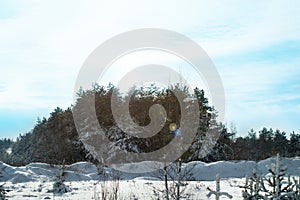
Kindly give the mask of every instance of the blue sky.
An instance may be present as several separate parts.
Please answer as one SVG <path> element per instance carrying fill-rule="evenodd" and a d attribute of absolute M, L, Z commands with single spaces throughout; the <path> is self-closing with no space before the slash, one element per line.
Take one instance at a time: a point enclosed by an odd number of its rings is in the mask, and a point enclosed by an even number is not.
<path fill-rule="evenodd" d="M 186 35 L 201 45 L 214 62 L 221 76 L 224 86 L 226 97 L 226 123 L 234 122 L 240 134 L 245 134 L 251 127 L 257 130 L 265 126 L 283 130 L 300 132 L 300 26 L 299 1 L 227 1 L 225 5 L 220 1 L 200 1 L 192 0 L 187 2 L 170 0 L 164 1 L 93 1 L 75 1 L 1 0 L 0 5 L 0 137 L 15 137 L 21 133 L 25 133 L 31 129 L 36 121 L 37 117 L 47 117 L 52 110 L 58 106 L 66 108 L 72 104 L 73 89 L 77 75 L 82 64 L 89 54 L 101 43 L 113 36 L 126 31 L 139 28 L 160 28 L 173 30 Z"/>

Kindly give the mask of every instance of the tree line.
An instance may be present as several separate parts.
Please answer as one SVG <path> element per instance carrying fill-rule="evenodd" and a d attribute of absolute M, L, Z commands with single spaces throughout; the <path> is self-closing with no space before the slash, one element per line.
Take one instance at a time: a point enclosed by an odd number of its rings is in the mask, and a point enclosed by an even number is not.
<path fill-rule="evenodd" d="M 84 116 L 89 109 L 86 104 L 91 98 L 95 98 L 96 122 L 89 118 L 81 119 L 85 124 L 80 131 L 97 134 L 95 127 L 95 123 L 99 123 L 103 128 L 105 136 L 110 140 L 111 144 L 120 147 L 123 151 L 144 153 L 154 151 L 170 143 L 176 137 L 171 132 L 169 127 L 170 123 L 176 123 L 180 128 L 181 110 L 180 106 L 187 106 L 184 104 L 180 104 L 174 91 L 177 91 L 183 98 L 198 104 L 199 112 L 199 127 L 191 145 L 186 152 L 181 158 L 184 162 L 198 160 L 209 162 L 223 160 L 253 160 L 257 161 L 278 154 L 287 157 L 300 156 L 300 137 L 299 133 L 292 132 L 289 135 L 283 131 L 264 128 L 256 132 L 252 128 L 246 137 L 237 137 L 236 132 L 216 120 L 217 112 L 209 103 L 202 89 L 196 88 L 191 91 L 186 87 L 178 84 L 170 87 L 166 89 L 162 89 L 154 85 L 148 87 L 132 88 L 127 94 L 121 94 L 118 89 L 114 85 L 102 86 L 95 84 L 92 89 L 79 91 L 77 102 L 66 110 L 64 110 L 58 107 L 51 113 L 49 118 L 38 119 L 32 130 L 20 136 L 15 140 L 5 138 L 0 140 L 0 160 L 8 164 L 17 166 L 24 165 L 33 162 L 43 162 L 53 164 L 61 164 L 63 161 L 68 164 L 80 161 L 87 161 L 98 162 L 83 144 L 79 137 L 74 121 L 72 112 L 76 111 Z M 144 126 L 150 123 L 149 108 L 153 105 L 158 104 L 163 106 L 166 114 L 166 118 L 165 123 L 157 134 L 148 138 L 139 138 L 125 133 L 116 123 L 111 108 L 111 100 L 114 92 L 117 94 L 118 108 L 121 113 L 126 100 L 129 100 L 129 106 L 130 116 L 135 123 L 140 126 Z M 207 134 L 212 132 L 217 133 L 217 141 L 210 153 L 204 156 L 200 152 L 202 147 L 207 140 L 205 140 Z M 103 151 L 103 155 L 108 155 L 107 152 L 111 147 L 106 145 L 105 148 L 99 147 L 98 151 Z M 160 123 L 159 116 L 156 116 L 155 122 Z M 123 118 L 125 122 L 129 119 Z M 104 160 L 109 158 L 103 157 Z M 129 131 L 131 127 L 127 127 Z"/>

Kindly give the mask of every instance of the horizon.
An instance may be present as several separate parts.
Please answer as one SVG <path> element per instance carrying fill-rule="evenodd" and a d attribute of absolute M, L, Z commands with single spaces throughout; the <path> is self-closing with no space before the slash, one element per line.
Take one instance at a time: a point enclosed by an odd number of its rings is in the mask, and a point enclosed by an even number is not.
<path fill-rule="evenodd" d="M 188 3 L 169 1 L 162 2 L 156 1 L 151 3 L 135 1 L 130 3 L 126 1 L 117 3 L 111 2 L 106 3 L 93 1 L 87 2 L 60 1 L 42 2 L 32 0 L 28 1 L 0 1 L 0 138 L 15 138 L 30 131 L 34 126 L 38 118 L 48 117 L 50 113 L 57 107 L 65 109 L 72 105 L 74 85 L 79 71 L 84 61 L 95 48 L 108 39 L 116 35 L 133 29 L 153 27 L 172 30 L 185 35 L 195 41 L 205 50 L 216 66 L 222 79 L 226 98 L 226 115 L 224 123 L 236 125 L 238 136 L 246 136 L 251 128 L 258 132 L 264 127 L 285 131 L 288 137 L 292 131 L 300 133 L 300 23 L 300 16 L 297 10 L 300 6 L 300 2 L 294 1 L 275 1 L 271 3 L 263 2 L 247 2 L 223 5 L 217 2 L 192 1 Z M 154 58 L 156 62 L 170 65 L 194 82 L 203 81 L 194 76 L 186 64 L 164 54 L 134 55 L 115 64 L 123 67 L 121 71 L 112 70 L 105 80 L 111 82 L 115 82 L 119 76 L 129 71 L 130 67 L 149 62 Z M 136 9 L 132 9 L 131 5 L 135 5 Z"/>

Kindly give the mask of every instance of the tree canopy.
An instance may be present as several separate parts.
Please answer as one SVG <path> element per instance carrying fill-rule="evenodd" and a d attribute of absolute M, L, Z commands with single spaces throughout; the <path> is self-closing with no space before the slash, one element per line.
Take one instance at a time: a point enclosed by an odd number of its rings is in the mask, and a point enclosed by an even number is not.
<path fill-rule="evenodd" d="M 196 88 L 192 91 L 185 87 L 178 84 L 165 89 L 160 88 L 154 85 L 147 87 L 133 88 L 126 94 L 121 94 L 118 89 L 114 85 L 102 86 L 95 84 L 92 89 L 78 92 L 78 98 L 76 104 L 65 110 L 58 107 L 51 112 L 49 118 L 38 119 L 35 125 L 31 131 L 19 136 L 15 141 L 5 138 L 0 140 L 0 160 L 12 165 L 23 165 L 33 162 L 43 162 L 55 164 L 61 164 L 64 160 L 66 164 L 82 161 L 92 161 L 97 162 L 93 156 L 88 148 L 86 149 L 80 139 L 76 129 L 72 112 L 75 111 L 83 114 L 89 111 L 90 107 L 86 106 L 86 102 L 91 100 L 91 98 L 95 98 L 96 121 L 88 118 L 81 119 L 82 123 L 85 123 L 82 131 L 89 133 L 97 132 L 95 124 L 98 123 L 104 128 L 106 137 L 110 140 L 112 145 L 116 145 L 125 151 L 134 152 L 152 152 L 168 144 L 174 139 L 175 135 L 170 133 L 169 125 L 173 123 L 180 128 L 181 118 L 181 105 L 173 91 L 177 90 L 185 98 L 198 104 L 199 112 L 198 120 L 199 125 L 196 134 L 190 147 L 182 157 L 183 161 L 200 160 L 208 162 L 222 160 L 260 160 L 278 154 L 287 157 L 300 156 L 300 135 L 294 132 L 290 133 L 288 138 L 287 132 L 265 128 L 257 131 L 251 129 L 246 137 L 237 137 L 235 128 L 226 126 L 216 120 L 217 114 L 213 107 L 209 105 L 208 99 L 206 98 L 203 90 Z M 111 107 L 111 101 L 113 92 L 117 93 L 117 104 L 116 111 L 122 113 L 125 106 L 125 102 L 129 100 L 129 107 L 130 117 L 137 126 L 147 126 L 151 121 L 149 114 L 150 107 L 157 104 L 164 106 L 161 114 L 152 119 L 156 126 L 161 126 L 161 130 L 154 136 L 147 138 L 140 138 L 126 134 L 122 128 L 118 127 L 113 115 Z M 211 134 L 211 132 L 216 133 L 216 139 L 217 141 L 207 155 L 203 156 L 200 151 L 202 146 L 208 140 L 205 140 L 207 134 Z M 98 151 L 103 151 L 103 155 L 112 149 L 109 145 L 101 148 L 99 147 Z M 124 123 L 129 122 L 128 116 L 124 116 L 122 119 Z M 128 126 L 125 131 L 135 131 L 133 127 Z M 164 111 L 166 115 L 165 123 L 162 125 L 161 121 L 164 117 Z M 104 157 L 100 159 L 109 159 Z"/>

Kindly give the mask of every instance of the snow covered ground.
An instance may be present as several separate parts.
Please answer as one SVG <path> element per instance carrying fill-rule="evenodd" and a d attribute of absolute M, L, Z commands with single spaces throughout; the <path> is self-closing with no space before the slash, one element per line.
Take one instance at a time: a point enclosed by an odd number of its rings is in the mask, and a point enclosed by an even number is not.
<path fill-rule="evenodd" d="M 103 176 L 99 175 L 96 166 L 91 163 L 83 162 L 73 164 L 65 167 L 65 184 L 71 188 L 71 192 L 60 194 L 51 192 L 54 182 L 59 171 L 59 166 L 55 166 L 41 163 L 32 163 L 23 167 L 13 167 L 1 162 L 0 163 L 0 185 L 4 184 L 5 188 L 11 190 L 7 195 L 7 199 L 94 199 L 100 196 L 101 191 L 105 190 L 109 193 L 113 193 L 112 188 L 118 188 L 118 193 L 119 199 L 155 199 L 164 195 L 156 191 L 164 190 L 164 182 L 157 172 L 139 174 L 129 173 L 117 173 L 113 170 L 109 168 L 104 169 L 109 178 L 118 175 L 119 180 L 113 180 L 103 181 Z M 270 158 L 259 162 L 247 161 L 232 162 L 222 161 L 213 163 L 193 162 L 183 164 L 182 170 L 189 170 L 191 173 L 190 181 L 187 181 L 188 184 L 184 193 L 192 195 L 188 199 L 207 199 L 206 195 L 208 192 L 207 187 L 215 189 L 215 181 L 216 174 L 220 174 L 221 180 L 221 191 L 225 191 L 231 194 L 234 199 L 242 199 L 241 193 L 242 189 L 239 186 L 245 185 L 245 176 L 252 174 L 253 168 L 256 168 L 258 174 L 265 175 L 269 174 L 265 166 L 275 162 L 275 158 Z M 282 157 L 281 162 L 288 167 L 288 173 L 294 176 L 299 176 L 298 168 L 300 167 L 300 158 L 296 158 L 290 159 Z M 169 188 L 172 189 L 172 183 Z"/>

